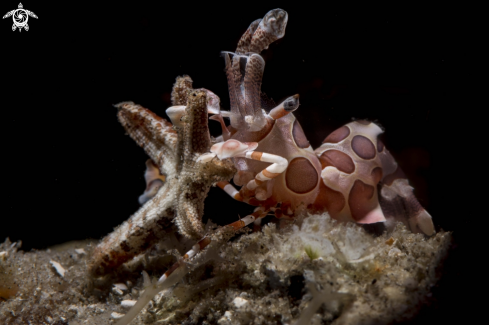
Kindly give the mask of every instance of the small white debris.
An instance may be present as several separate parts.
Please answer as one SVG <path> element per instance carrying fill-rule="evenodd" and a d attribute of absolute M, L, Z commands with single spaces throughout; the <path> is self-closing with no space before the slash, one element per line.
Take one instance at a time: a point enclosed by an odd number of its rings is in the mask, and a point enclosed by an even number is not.
<path fill-rule="evenodd" d="M 126 307 L 133 307 L 136 303 L 138 301 L 132 300 L 125 300 L 121 301 L 121 306 Z"/>
<path fill-rule="evenodd" d="M 113 284 L 113 286 L 121 290 L 128 290 L 128 286 L 127 288 L 126 284 L 122 283 L 115 283 L 117 284 Z"/>
<path fill-rule="evenodd" d="M 384 288 L 383 289 L 384 293 L 386 294 L 388 298 L 394 300 L 398 300 L 403 299 L 404 295 L 403 294 L 398 287 L 389 286 Z"/>
<path fill-rule="evenodd" d="M 149 276 L 147 272 L 143 270 L 142 272 L 143 278 L 143 285 L 144 287 L 148 287 L 152 284 Z"/>
<path fill-rule="evenodd" d="M 390 249 L 388 253 L 389 256 L 400 256 L 404 255 L 401 250 L 395 247 L 391 249 Z"/>
<path fill-rule="evenodd" d="M 82 254 L 86 254 L 86 253 L 83 248 L 79 248 L 81 249 L 75 249 L 75 251 L 76 253 L 81 255 Z"/>
<path fill-rule="evenodd" d="M 112 312 L 111 315 L 112 318 L 115 319 L 119 319 L 125 316 L 125 314 L 118 313 L 116 312 Z"/>
<path fill-rule="evenodd" d="M 92 309 L 94 312 L 99 314 L 105 312 L 105 309 L 99 307 L 99 305 L 95 304 L 90 304 L 92 305 L 88 305 L 87 308 Z"/>
<path fill-rule="evenodd" d="M 236 297 L 233 301 L 234 305 L 238 308 L 245 306 L 248 302 L 249 301 L 245 299 L 240 297 Z"/>
<path fill-rule="evenodd" d="M 0 260 L 6 260 L 6 257 L 8 257 L 8 253 L 7 251 L 4 251 L 0 252 Z"/>
<path fill-rule="evenodd" d="M 240 293 L 239 297 L 246 298 L 244 299 L 249 298 L 249 294 L 246 292 L 244 291 Z"/>
<path fill-rule="evenodd" d="M 52 323 L 53 321 L 53 319 L 51 317 L 47 316 L 46 315 L 46 320 L 48 323 Z"/>
<path fill-rule="evenodd" d="M 229 321 L 232 321 L 232 315 L 233 315 L 231 311 L 226 311 L 223 316 L 218 320 L 218 324 L 229 324 Z"/>
<path fill-rule="evenodd" d="M 122 290 L 117 287 L 113 287 L 112 290 L 113 293 L 119 295 L 123 296 L 122 295 L 124 294 Z"/>
<path fill-rule="evenodd" d="M 79 308 L 75 305 L 70 305 L 68 309 L 68 311 L 70 311 L 78 314 L 81 313 Z"/>
<path fill-rule="evenodd" d="M 245 118 L 245 122 L 249 124 L 253 124 L 254 120 L 254 116 L 250 115 L 246 115 Z"/>
<path fill-rule="evenodd" d="M 56 270 L 58 274 L 60 274 L 63 278 L 66 271 L 59 263 L 51 260 L 50 263 Z"/>

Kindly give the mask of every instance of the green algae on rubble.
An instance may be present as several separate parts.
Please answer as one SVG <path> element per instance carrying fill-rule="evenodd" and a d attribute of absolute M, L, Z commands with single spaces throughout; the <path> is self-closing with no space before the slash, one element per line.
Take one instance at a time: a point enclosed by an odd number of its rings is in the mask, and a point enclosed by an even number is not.
<path fill-rule="evenodd" d="M 220 247 L 214 259 L 204 265 L 197 267 L 176 286 L 158 294 L 130 324 L 331 324 L 374 324 L 405 320 L 414 316 L 426 301 L 431 288 L 440 276 L 440 266 L 451 241 L 451 233 L 441 232 L 429 238 L 412 233 L 400 224 L 390 233 L 374 237 L 358 225 L 338 223 L 325 214 L 309 216 L 299 225 L 289 225 L 280 230 L 273 224 L 265 225 L 260 232 L 242 234 L 239 238 Z M 76 242 L 42 251 L 25 252 L 18 250 L 19 244 L 13 244 L 6 240 L 0 248 L 0 324 L 111 324 L 124 315 L 137 300 L 145 287 L 157 278 L 178 258 L 180 253 L 160 245 L 123 267 L 114 274 L 98 280 L 90 279 L 85 270 L 94 242 Z M 144 280 L 141 271 L 148 271 Z"/>

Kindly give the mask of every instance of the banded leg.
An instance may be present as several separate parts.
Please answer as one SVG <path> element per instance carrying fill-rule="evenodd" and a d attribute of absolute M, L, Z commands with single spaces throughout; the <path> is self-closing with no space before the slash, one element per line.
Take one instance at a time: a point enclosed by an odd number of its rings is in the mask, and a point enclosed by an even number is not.
<path fill-rule="evenodd" d="M 277 155 L 271 154 L 255 151 L 249 151 L 245 153 L 244 157 L 255 160 L 260 161 L 272 163 L 271 165 L 267 167 L 256 175 L 254 180 L 249 181 L 246 187 L 250 190 L 254 190 L 264 182 L 272 179 L 278 176 L 286 170 L 288 165 L 288 161 L 284 158 Z"/>
<path fill-rule="evenodd" d="M 274 120 L 276 120 L 283 117 L 296 110 L 299 106 L 299 94 L 294 95 L 289 97 L 276 107 L 271 110 L 268 115 L 268 116 Z"/>
<path fill-rule="evenodd" d="M 265 217 L 269 212 L 260 207 L 251 214 L 216 231 L 216 233 L 203 238 L 197 243 L 178 261 L 171 266 L 160 278 L 157 283 L 146 288 L 137 302 L 124 317 L 117 321 L 114 325 L 126 325 L 130 323 L 155 295 L 162 291 L 167 289 L 176 284 L 187 274 L 193 269 L 203 264 L 214 257 L 217 250 L 238 230 L 252 223 L 256 220 Z M 202 251 L 207 247 L 214 250 L 214 252 Z M 189 263 L 191 259 L 193 263 Z"/>
<path fill-rule="evenodd" d="M 430 216 L 420 205 L 414 196 L 408 182 L 392 156 L 378 137 L 383 131 L 375 124 L 367 121 L 355 121 L 344 126 L 331 133 L 315 151 L 319 158 L 322 165 L 323 190 L 331 199 L 326 203 L 329 213 L 336 219 L 353 221 L 365 224 L 386 221 L 385 217 L 403 222 L 414 232 L 422 232 L 429 236 L 435 232 Z M 377 190 L 381 187 L 380 196 Z"/>
<path fill-rule="evenodd" d="M 238 201 L 243 201 L 243 199 L 240 194 L 238 190 L 236 190 L 236 188 L 227 181 L 222 181 L 215 184 L 234 199 Z"/>
<path fill-rule="evenodd" d="M 278 176 L 286 170 L 289 162 L 284 158 L 277 155 L 255 151 L 258 143 L 241 143 L 240 141 L 232 139 L 221 143 L 216 144 L 211 147 L 211 155 L 217 155 L 219 159 L 234 157 L 241 157 L 259 161 L 273 163 L 267 167 L 256 175 L 253 180 L 249 181 L 246 185 L 246 189 L 253 192 L 265 182 L 270 180 Z M 264 192 L 261 196 L 265 201 L 266 195 Z"/>
<path fill-rule="evenodd" d="M 260 193 L 256 198 L 262 201 L 267 199 L 268 195 L 268 191 L 263 188 L 263 183 L 277 177 L 287 169 L 288 163 L 287 159 L 277 155 L 262 152 L 254 151 L 258 145 L 256 142 L 247 143 L 243 143 L 237 140 L 232 139 L 225 142 L 217 143 L 211 147 L 211 152 L 203 155 L 198 159 L 204 161 L 210 161 L 216 156 L 220 159 L 235 157 L 241 157 L 259 161 L 271 163 L 270 165 L 260 172 L 241 189 L 246 195 L 241 194 L 242 198 L 253 196 L 256 190 L 258 189 Z"/>

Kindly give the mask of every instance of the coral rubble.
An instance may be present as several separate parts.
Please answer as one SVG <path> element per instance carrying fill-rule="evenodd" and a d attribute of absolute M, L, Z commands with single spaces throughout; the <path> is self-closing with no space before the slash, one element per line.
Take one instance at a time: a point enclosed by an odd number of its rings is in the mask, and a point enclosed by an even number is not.
<path fill-rule="evenodd" d="M 431 288 L 440 276 L 440 266 L 451 241 L 451 233 L 441 232 L 430 238 L 412 233 L 399 223 L 392 233 L 374 236 L 366 232 L 361 226 L 336 222 L 325 214 L 308 216 L 300 225 L 292 224 L 279 228 L 274 224 L 265 225 L 260 232 L 242 234 L 233 241 L 208 248 L 214 258 L 202 265 L 198 265 L 178 284 L 158 294 L 131 324 L 326 324 L 371 324 L 386 323 L 411 318 L 428 299 Z M 180 257 L 177 249 L 169 249 L 169 245 L 157 245 L 143 256 L 127 264 L 115 274 L 96 281 L 87 276 L 86 264 L 93 250 L 92 243 L 76 242 L 43 251 L 23 252 L 17 250 L 19 244 L 11 244 L 7 239 L 0 248 L 0 324 L 111 324 L 128 312 L 157 276 Z"/>

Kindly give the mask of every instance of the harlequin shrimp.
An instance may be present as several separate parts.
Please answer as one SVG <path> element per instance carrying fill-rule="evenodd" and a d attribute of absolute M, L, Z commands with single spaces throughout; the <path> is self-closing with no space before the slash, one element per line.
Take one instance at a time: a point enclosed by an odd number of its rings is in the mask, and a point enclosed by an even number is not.
<path fill-rule="evenodd" d="M 95 250 L 90 267 L 91 274 L 97 276 L 108 273 L 162 239 L 169 231 L 165 226 L 166 220 L 172 220 L 182 236 L 199 241 L 151 287 L 147 288 L 136 305 L 118 324 L 128 324 L 156 293 L 175 284 L 196 265 L 200 265 L 211 257 L 205 254 L 209 247 L 222 245 L 236 231 L 272 213 L 279 218 L 293 219 L 308 213 L 327 213 L 336 220 L 368 224 L 384 222 L 387 226 L 401 220 L 411 231 L 431 236 L 435 233 L 430 215 L 419 204 L 404 174 L 379 137 L 383 131 L 377 124 L 365 120 L 353 121 L 331 133 L 318 148 L 313 150 L 293 112 L 299 108 L 299 95 L 293 95 L 269 110 L 265 109 L 261 86 L 265 62 L 260 53 L 273 42 L 284 36 L 288 15 L 284 10 L 276 9 L 252 23 L 239 41 L 235 52 L 222 52 L 230 95 L 230 111 L 220 110 L 220 99 L 208 89 L 193 89 L 190 76 L 178 77 L 172 92 L 172 106 L 166 111 L 172 123 L 167 122 L 150 111 L 131 102 L 117 104 L 119 119 L 128 133 L 149 155 L 145 177 L 147 187 L 139 201 L 144 205 L 132 217 L 104 239 Z M 202 224 L 203 202 L 211 186 L 218 186 L 234 199 L 257 207 L 253 213 L 211 233 L 206 233 Z M 208 126 L 208 114 L 221 125 L 222 135 L 213 140 L 210 136 Z M 235 186 L 242 186 L 238 191 L 229 181 L 232 177 Z M 226 125 L 224 118 L 230 118 L 230 124 Z M 273 102 L 267 99 L 267 107 Z"/>

